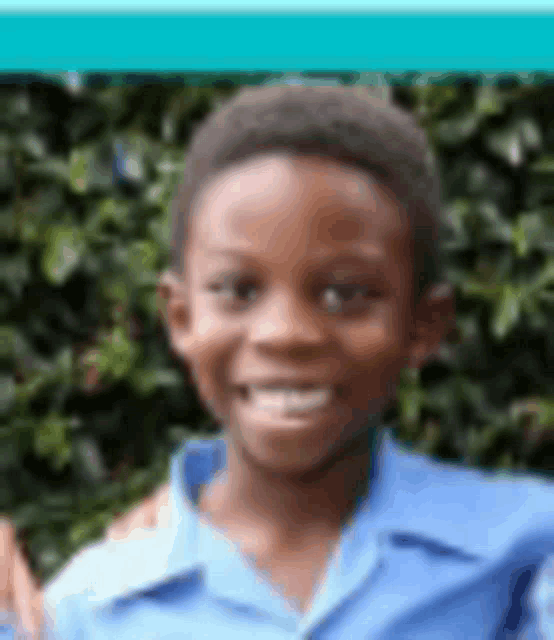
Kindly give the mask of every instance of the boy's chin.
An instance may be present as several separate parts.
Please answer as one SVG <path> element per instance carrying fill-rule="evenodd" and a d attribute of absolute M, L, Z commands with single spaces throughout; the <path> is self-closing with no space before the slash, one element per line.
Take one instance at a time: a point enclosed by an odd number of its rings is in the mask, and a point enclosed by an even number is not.
<path fill-rule="evenodd" d="M 369 447 L 368 426 L 364 425 L 349 434 L 349 437 L 344 437 L 348 427 L 338 433 L 319 433 L 315 431 L 307 434 L 245 433 L 240 433 L 242 456 L 246 464 L 257 468 L 261 471 L 291 476 L 308 476 L 319 473 L 331 468 L 343 458 L 366 453 Z"/>
<path fill-rule="evenodd" d="M 245 452 L 250 461 L 261 471 L 268 473 L 294 477 L 303 476 L 314 471 L 325 463 L 327 456 L 321 454 L 321 452 L 294 452 L 285 450 L 275 451 L 273 450 L 269 451 L 265 449 L 257 447 L 248 447 Z"/>

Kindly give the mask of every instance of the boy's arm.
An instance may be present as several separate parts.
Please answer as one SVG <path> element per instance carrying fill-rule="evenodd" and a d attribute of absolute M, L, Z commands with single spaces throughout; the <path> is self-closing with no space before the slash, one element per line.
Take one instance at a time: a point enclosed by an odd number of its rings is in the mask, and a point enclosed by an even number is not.
<path fill-rule="evenodd" d="M 29 638 L 37 638 L 42 625 L 43 595 L 39 589 L 16 543 L 14 529 L 10 522 L 3 519 L 0 523 L 0 636 L 2 640 L 14 637 Z"/>

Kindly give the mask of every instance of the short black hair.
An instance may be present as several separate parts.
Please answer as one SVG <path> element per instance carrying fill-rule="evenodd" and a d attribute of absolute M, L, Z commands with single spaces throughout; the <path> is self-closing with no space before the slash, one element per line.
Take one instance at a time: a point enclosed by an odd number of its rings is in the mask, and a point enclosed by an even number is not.
<path fill-rule="evenodd" d="M 431 151 L 424 132 L 409 113 L 387 102 L 372 97 L 367 89 L 351 87 L 273 86 L 242 89 L 220 109 L 211 113 L 196 130 L 188 147 L 184 176 L 175 199 L 173 211 L 172 270 L 181 276 L 184 268 L 184 253 L 189 227 L 189 217 L 199 193 L 208 180 L 222 170 L 256 155 L 283 151 L 291 154 L 327 157 L 360 169 L 389 189 L 406 211 L 412 234 L 414 266 L 414 304 L 421 299 L 429 286 L 441 281 L 440 237 L 440 214 L 441 204 L 440 181 Z"/>

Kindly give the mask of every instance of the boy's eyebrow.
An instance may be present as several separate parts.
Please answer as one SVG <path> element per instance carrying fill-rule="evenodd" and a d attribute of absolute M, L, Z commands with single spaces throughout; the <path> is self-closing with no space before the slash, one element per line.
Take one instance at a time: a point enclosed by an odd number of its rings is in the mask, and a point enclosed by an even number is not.
<path fill-rule="evenodd" d="M 341 268 L 345 269 L 354 268 L 362 268 L 374 270 L 385 273 L 386 253 L 377 248 L 367 251 L 361 251 L 335 254 L 331 254 L 326 252 L 316 253 L 306 255 L 306 267 L 321 270 L 336 268 Z M 251 264 L 261 264 L 259 259 L 241 250 L 233 249 L 213 249 L 205 249 L 205 256 L 223 257 L 227 257 Z"/>

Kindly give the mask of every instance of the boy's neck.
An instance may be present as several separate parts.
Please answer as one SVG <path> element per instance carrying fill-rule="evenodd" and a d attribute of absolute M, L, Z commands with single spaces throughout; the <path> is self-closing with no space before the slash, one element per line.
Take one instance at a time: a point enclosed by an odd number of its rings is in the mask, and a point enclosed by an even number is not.
<path fill-rule="evenodd" d="M 368 490 L 372 451 L 376 439 L 372 433 L 365 434 L 338 458 L 302 477 L 293 477 L 268 471 L 246 464 L 232 442 L 228 441 L 226 470 L 216 478 L 204 492 L 199 503 L 199 509 L 214 526 L 228 532 L 229 537 L 248 537 L 253 531 L 265 541 L 264 546 L 285 548 L 291 550 L 296 545 L 302 546 L 307 538 L 315 536 L 337 537 L 343 525 Z"/>

